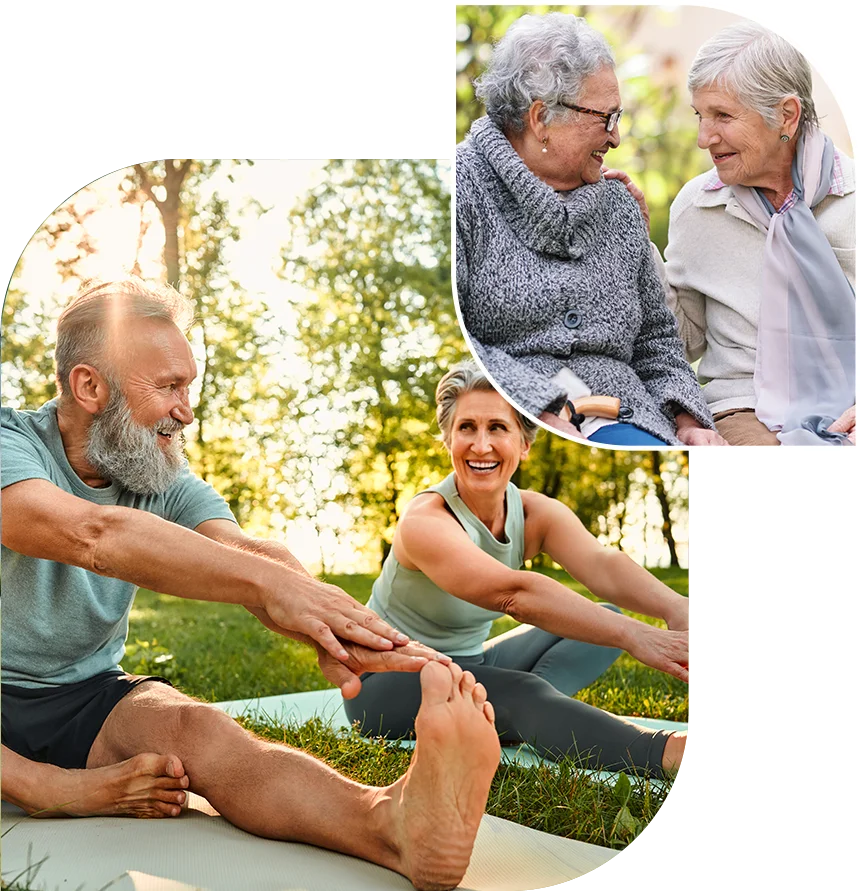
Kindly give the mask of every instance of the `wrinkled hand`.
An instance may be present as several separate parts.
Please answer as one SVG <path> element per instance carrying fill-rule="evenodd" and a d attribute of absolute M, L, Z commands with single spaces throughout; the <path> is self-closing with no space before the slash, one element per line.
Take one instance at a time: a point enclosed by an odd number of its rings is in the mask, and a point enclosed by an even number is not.
<path fill-rule="evenodd" d="M 381 651 L 346 641 L 337 641 L 347 655 L 345 660 L 335 658 L 328 649 L 308 636 L 283 627 L 276 623 L 264 608 L 245 606 L 267 628 L 274 632 L 313 646 L 317 654 L 320 669 L 327 680 L 339 687 L 344 698 L 351 699 L 359 694 L 361 687 L 359 675 L 365 672 L 396 671 L 417 672 L 429 661 L 437 661 L 447 665 L 452 661 L 450 657 L 416 641 L 409 640 L 404 634 L 400 636 L 407 642 L 391 650 Z"/>
<path fill-rule="evenodd" d="M 558 430 L 563 433 L 569 436 L 575 437 L 580 440 L 584 439 L 583 435 L 578 428 L 569 422 L 562 419 L 557 415 L 544 411 L 538 416 L 540 421 L 548 426 Z"/>
<path fill-rule="evenodd" d="M 650 230 L 650 212 L 643 191 L 635 184 L 627 173 L 621 170 L 602 167 L 602 172 L 605 178 L 610 179 L 616 179 L 624 183 L 629 193 L 634 197 L 638 204 L 645 224 L 646 230 Z"/>
<path fill-rule="evenodd" d="M 635 638 L 627 648 L 628 653 L 642 663 L 662 671 L 685 682 L 689 682 L 688 632 L 666 630 L 641 623 Z"/>
<path fill-rule="evenodd" d="M 415 641 L 410 642 L 391 651 L 377 651 L 355 644 L 348 643 L 344 645 L 349 655 L 348 661 L 344 663 L 336 659 L 318 644 L 313 644 L 317 653 L 320 670 L 328 680 L 338 686 L 344 699 L 353 699 L 359 694 L 361 687 L 360 675 L 365 672 L 399 671 L 406 672 L 417 672 L 430 661 L 436 661 L 450 665 L 451 658 Z"/>
<path fill-rule="evenodd" d="M 335 586 L 296 575 L 291 590 L 286 594 L 282 591 L 272 592 L 261 609 L 274 626 L 268 624 L 255 609 L 251 611 L 268 627 L 281 633 L 290 631 L 314 640 L 333 656 L 343 662 L 349 661 L 349 654 L 343 644 L 350 642 L 359 644 L 373 650 L 391 650 L 395 645 L 402 646 L 410 639 L 385 622 L 372 611 Z"/>
<path fill-rule="evenodd" d="M 849 441 L 856 446 L 856 431 L 855 427 L 856 417 L 856 405 L 846 410 L 827 430 L 834 432 L 847 433 Z"/>
<path fill-rule="evenodd" d="M 707 445 L 728 446 L 729 444 L 718 432 L 702 427 L 696 419 L 687 412 L 680 412 L 675 419 L 677 434 L 680 441 L 686 445 L 694 446 L 699 445 Z"/>

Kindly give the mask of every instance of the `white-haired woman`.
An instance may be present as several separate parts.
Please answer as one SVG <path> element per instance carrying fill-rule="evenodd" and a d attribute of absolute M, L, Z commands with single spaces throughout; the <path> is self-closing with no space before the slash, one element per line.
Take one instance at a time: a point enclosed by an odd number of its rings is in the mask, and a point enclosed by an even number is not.
<path fill-rule="evenodd" d="M 619 144 L 618 122 L 622 112 L 612 53 L 604 38 L 576 16 L 557 13 L 519 18 L 495 48 L 488 69 L 475 85 L 488 115 L 476 121 L 456 153 L 457 294 L 465 325 L 476 353 L 500 388 L 522 411 L 568 433 L 606 444 L 656 446 L 667 444 L 725 444 L 717 434 L 665 302 L 637 205 L 622 183 L 602 178 L 604 155 Z M 578 411 L 578 396 L 602 395 L 617 409 L 595 418 Z"/>
<path fill-rule="evenodd" d="M 546 757 L 577 756 L 589 766 L 647 772 L 658 776 L 681 761 L 686 735 L 646 729 L 570 697 L 604 672 L 623 649 L 644 663 L 686 681 L 688 677 L 688 600 L 669 589 L 619 551 L 602 547 L 565 505 L 541 494 L 517 489 L 510 479 L 535 437 L 536 425 L 512 408 L 471 361 L 443 376 L 436 393 L 438 423 L 455 469 L 443 482 L 417 495 L 399 522 L 392 547 L 367 605 L 413 638 L 448 654 L 484 686 L 495 709 L 497 727 L 504 741 L 532 743 Z M 410 734 L 420 702 L 420 687 L 410 675 L 363 674 L 361 694 L 344 704 L 351 720 L 360 721 L 365 732 L 402 736 Z M 545 552 L 596 595 L 616 605 L 604 608 L 543 574 L 521 571 L 523 562 Z M 526 624 L 487 641 L 493 619 L 508 614 Z M 666 620 L 669 631 L 622 615 L 618 606 Z"/>
<path fill-rule="evenodd" d="M 853 444 L 855 408 L 854 165 L 818 128 L 809 64 L 786 40 L 751 22 L 725 28 L 700 49 L 688 76 L 692 105 L 699 120 L 699 147 L 709 152 L 715 168 L 685 184 L 671 208 L 666 269 L 669 299 L 691 360 L 701 357 L 698 373 L 718 430 L 732 444 Z"/>

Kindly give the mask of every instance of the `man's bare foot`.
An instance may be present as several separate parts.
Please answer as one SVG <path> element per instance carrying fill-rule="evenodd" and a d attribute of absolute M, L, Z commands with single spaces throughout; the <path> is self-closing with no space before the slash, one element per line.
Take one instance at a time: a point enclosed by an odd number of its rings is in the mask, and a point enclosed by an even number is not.
<path fill-rule="evenodd" d="M 56 784 L 52 781 L 41 796 L 44 802 L 32 815 L 43 817 L 64 815 L 79 816 L 111 815 L 144 818 L 159 818 L 179 815 L 187 793 L 188 780 L 180 759 L 176 756 L 145 753 L 116 764 L 93 769 L 73 770 L 57 769 Z"/>
<path fill-rule="evenodd" d="M 421 670 L 422 704 L 415 721 L 417 744 L 409 770 L 397 783 L 385 790 L 392 803 L 398 859 L 397 869 L 411 880 L 416 888 L 432 891 L 457 887 L 468 867 L 475 838 L 485 809 L 491 782 L 500 759 L 500 745 L 494 725 L 494 713 L 483 686 L 476 683 L 474 676 L 454 664 L 429 663 Z"/>
<path fill-rule="evenodd" d="M 673 732 L 667 741 L 663 754 L 661 766 L 665 773 L 673 773 L 677 771 L 683 757 L 686 745 L 687 733 L 686 731 Z"/>

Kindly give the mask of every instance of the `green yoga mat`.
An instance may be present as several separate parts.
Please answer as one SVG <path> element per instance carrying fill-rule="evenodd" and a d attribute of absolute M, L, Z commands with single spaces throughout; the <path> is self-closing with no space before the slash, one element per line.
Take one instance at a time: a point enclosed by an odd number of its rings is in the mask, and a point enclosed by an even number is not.
<path fill-rule="evenodd" d="M 351 725 L 343 707 L 343 700 L 338 690 L 326 690 L 287 694 L 251 699 L 220 702 L 215 705 L 234 717 L 246 716 L 253 718 L 265 717 L 285 723 L 304 723 L 316 717 L 334 728 L 346 728 Z M 541 758 L 529 745 L 502 747 L 502 761 L 529 766 L 554 763 Z M 649 729 L 663 729 L 673 731 L 687 730 L 687 724 L 647 718 L 634 717 L 626 719 Z M 602 778 L 611 779 L 615 774 L 600 772 Z M 404 740 L 403 745 L 410 746 L 410 742 Z"/>

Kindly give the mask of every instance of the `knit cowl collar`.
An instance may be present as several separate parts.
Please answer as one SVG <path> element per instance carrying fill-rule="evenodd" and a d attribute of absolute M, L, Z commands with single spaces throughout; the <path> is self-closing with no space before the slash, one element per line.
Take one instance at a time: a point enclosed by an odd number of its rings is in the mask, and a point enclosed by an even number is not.
<path fill-rule="evenodd" d="M 606 182 L 602 180 L 595 184 L 586 184 L 568 193 L 563 202 L 558 194 L 530 171 L 499 127 L 486 116 L 474 122 L 469 133 L 477 154 L 492 172 L 492 176 L 487 176 L 484 183 L 492 199 L 518 238 L 530 249 L 568 259 L 581 259 L 595 243 L 603 227 L 606 215 L 605 204 L 607 193 Z"/>

